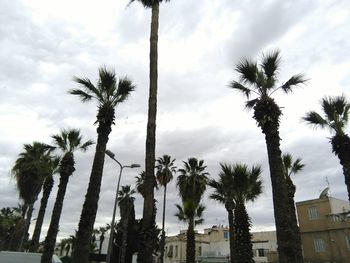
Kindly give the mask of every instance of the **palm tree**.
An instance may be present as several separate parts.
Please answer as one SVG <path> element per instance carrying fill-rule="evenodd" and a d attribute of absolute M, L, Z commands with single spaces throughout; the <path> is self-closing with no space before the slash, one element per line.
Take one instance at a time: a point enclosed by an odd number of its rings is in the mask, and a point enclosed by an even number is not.
<path fill-rule="evenodd" d="M 210 195 L 210 198 L 224 204 L 228 214 L 229 229 L 230 247 L 230 263 L 234 263 L 234 210 L 235 206 L 234 195 L 234 183 L 233 171 L 232 166 L 225 164 L 220 164 L 221 168 L 219 175 L 219 180 L 217 181 L 213 179 L 209 180 L 208 185 L 214 189 L 214 193 Z"/>
<path fill-rule="evenodd" d="M 51 191 L 53 187 L 54 183 L 53 175 L 58 172 L 58 167 L 60 159 L 59 157 L 51 157 L 53 158 L 48 158 L 47 162 L 49 168 L 43 184 L 43 194 L 41 200 L 40 208 L 39 210 L 33 235 L 29 249 L 32 252 L 38 251 L 37 250 L 39 246 L 39 242 L 42 226 L 45 214 L 47 204 Z"/>
<path fill-rule="evenodd" d="M 182 206 L 175 204 L 178 210 L 178 211 L 175 215 L 178 219 L 180 221 L 187 223 L 188 227 L 186 235 L 187 240 L 186 241 L 186 263 L 195 263 L 195 232 L 194 230 L 195 226 L 202 224 L 204 220 L 202 216 L 205 209 L 205 206 L 201 204 L 197 204 L 191 200 L 186 200 L 188 201 L 183 201 Z"/>
<path fill-rule="evenodd" d="M 52 255 L 53 255 L 56 242 L 56 239 L 59 228 L 59 223 L 62 210 L 63 206 L 63 203 L 68 183 L 69 178 L 75 170 L 74 152 L 78 150 L 85 151 L 94 143 L 90 140 L 84 142 L 79 130 L 75 129 L 70 129 L 68 130 L 63 130 L 58 134 L 52 136 L 55 145 L 59 151 L 61 151 L 62 155 L 59 166 L 60 181 L 56 198 L 53 210 L 49 227 L 46 238 L 44 244 L 44 248 L 43 253 L 41 259 L 41 263 L 48 263 L 52 262 Z"/>
<path fill-rule="evenodd" d="M 247 165 L 237 164 L 228 168 L 231 170 L 233 178 L 233 198 L 235 203 L 234 214 L 234 230 L 235 234 L 234 245 L 234 260 L 238 263 L 254 263 L 253 257 L 251 237 L 250 231 L 251 221 L 246 209 L 245 204 L 249 201 L 253 201 L 262 193 L 261 166 L 253 166 L 250 170 Z"/>
<path fill-rule="evenodd" d="M 132 211 L 135 198 L 132 196 L 135 192 L 135 190 L 131 189 L 131 185 L 125 185 L 127 186 L 122 186 L 120 191 L 118 193 L 118 201 L 120 208 L 121 221 L 122 235 L 122 241 L 121 252 L 120 261 L 121 263 L 125 263 L 126 255 L 126 251 L 128 243 L 128 225 L 130 214 Z"/>
<path fill-rule="evenodd" d="M 171 156 L 167 155 L 163 155 L 163 157 L 158 158 L 156 167 L 157 171 L 156 176 L 159 184 L 164 187 L 163 204 L 162 228 L 162 231 L 160 247 L 160 259 L 161 263 L 165 262 L 164 261 L 164 256 L 165 234 L 165 218 L 166 196 L 166 192 L 168 183 L 173 179 L 173 176 L 176 172 L 176 167 L 174 164 L 175 159 L 171 160 Z"/>
<path fill-rule="evenodd" d="M 187 240 L 187 246 L 186 263 L 195 263 L 195 239 L 194 226 L 203 222 L 201 218 L 203 212 L 205 208 L 200 202 L 205 190 L 208 179 L 207 177 L 208 173 L 205 171 L 206 167 L 203 160 L 198 161 L 198 159 L 191 157 L 193 158 L 189 158 L 187 162 L 183 162 L 185 168 L 177 170 L 180 174 L 177 179 L 177 185 L 182 202 L 182 208 L 179 204 L 177 207 L 180 211 L 175 215 L 182 221 L 188 221 Z M 198 221 L 195 220 L 199 217 Z"/>
<path fill-rule="evenodd" d="M 157 98 L 157 93 L 158 87 L 157 83 L 158 75 L 158 39 L 159 17 L 159 4 L 170 0 L 130 0 L 130 3 L 137 1 L 141 3 L 146 8 L 151 8 L 152 12 L 150 36 L 150 72 L 149 76 L 150 80 L 149 86 L 148 117 L 146 141 L 146 185 L 145 189 L 146 193 L 144 200 L 142 230 L 145 233 L 143 242 L 141 242 L 141 247 L 138 255 L 138 262 L 152 262 L 152 252 L 150 248 L 151 246 L 152 240 L 147 240 L 147 233 L 153 232 L 155 224 L 154 211 L 154 187 L 153 183 L 154 177 L 155 160 L 156 128 Z"/>
<path fill-rule="evenodd" d="M 323 117 L 315 111 L 308 112 L 303 119 L 310 124 L 320 128 L 328 128 L 333 134 L 330 141 L 332 146 L 332 151 L 339 159 L 343 169 L 344 179 L 345 177 L 345 183 L 347 187 L 349 202 L 350 200 L 350 154 L 349 156 L 350 148 L 350 139 L 344 130 L 348 123 L 349 117 L 350 104 L 346 97 L 343 94 L 342 96 L 330 97 L 326 97 L 322 99 L 321 103 L 324 115 Z"/>
<path fill-rule="evenodd" d="M 23 228 L 21 239 L 18 244 L 15 250 L 23 251 L 25 241 L 30 224 L 31 219 L 33 210 L 33 206 L 42 188 L 43 182 L 47 173 L 48 166 L 47 162 L 50 157 L 49 154 L 52 149 L 49 145 L 42 143 L 37 142 L 33 142 L 33 144 L 24 144 L 24 151 L 20 153 L 18 158 L 15 163 L 12 169 L 12 173 L 16 179 L 16 183 L 20 198 L 24 201 L 24 205 L 26 208 L 26 222 Z"/>
<path fill-rule="evenodd" d="M 105 239 L 105 233 L 110 229 L 110 225 L 108 223 L 106 226 L 102 227 L 99 228 L 100 237 L 99 240 L 100 241 L 99 244 L 99 248 L 98 253 L 100 254 L 102 253 L 102 249 L 103 243 Z"/>
<path fill-rule="evenodd" d="M 291 154 L 287 153 L 282 155 L 283 165 L 284 165 L 286 181 L 287 185 L 288 200 L 288 204 L 290 212 L 291 225 L 293 229 L 293 234 L 297 233 L 299 234 L 294 237 L 296 243 L 292 245 L 296 246 L 296 251 L 301 252 L 298 248 L 301 247 L 301 242 L 295 207 L 294 196 L 295 196 L 296 188 L 291 178 L 291 175 L 299 172 L 304 168 L 305 164 L 303 164 L 300 158 L 297 158 L 293 163 L 293 159 Z M 298 257 L 302 257 L 302 253 L 301 255 L 298 255 Z"/>
<path fill-rule="evenodd" d="M 273 93 L 281 89 L 284 93 L 292 92 L 294 87 L 307 82 L 303 74 L 298 74 L 291 77 L 288 81 L 277 87 L 277 80 L 281 60 L 279 51 L 275 51 L 270 53 L 263 55 L 261 63 L 254 62 L 244 58 L 236 66 L 236 70 L 239 75 L 239 81 L 231 81 L 230 87 L 243 93 L 249 99 L 246 103 L 246 107 L 254 110 L 253 118 L 257 121 L 257 125 L 261 128 L 262 132 L 265 136 L 270 170 L 270 175 L 272 187 L 275 220 L 277 237 L 279 260 L 282 262 L 303 262 L 303 258 L 295 258 L 299 253 L 293 249 L 294 240 L 290 236 L 293 231 L 291 228 L 290 219 L 286 210 L 288 201 L 286 183 L 280 147 L 280 140 L 279 129 L 280 117 L 282 113 L 280 108 L 272 97 Z M 252 94 L 256 95 L 255 99 L 251 99 Z"/>
<path fill-rule="evenodd" d="M 98 106 L 97 119 L 95 123 L 98 124 L 97 131 L 97 140 L 96 149 L 90 179 L 81 214 L 80 219 L 76 245 L 73 256 L 74 263 L 87 263 L 89 254 L 90 241 L 97 210 L 102 177 L 104 164 L 105 153 L 106 147 L 112 127 L 115 121 L 115 110 L 116 106 L 125 101 L 129 96 L 135 87 L 128 78 L 117 78 L 115 72 L 103 67 L 99 69 L 99 79 L 95 86 L 88 78 L 74 78 L 75 82 L 81 85 L 83 89 L 74 89 L 69 91 L 70 94 L 77 95 L 81 98 L 82 102 L 87 102 L 92 100 L 96 100 Z"/>

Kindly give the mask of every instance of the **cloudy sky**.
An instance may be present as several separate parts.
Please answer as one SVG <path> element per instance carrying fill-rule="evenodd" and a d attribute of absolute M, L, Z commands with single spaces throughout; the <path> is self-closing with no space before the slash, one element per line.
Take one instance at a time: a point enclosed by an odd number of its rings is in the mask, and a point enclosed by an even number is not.
<path fill-rule="evenodd" d="M 263 165 L 264 193 L 256 202 L 248 205 L 253 224 L 253 230 L 269 230 L 274 228 L 273 210 L 265 141 L 250 112 L 244 109 L 244 97 L 228 88 L 228 83 L 236 77 L 234 67 L 241 57 L 259 59 L 262 53 L 279 48 L 283 57 L 280 75 L 281 84 L 294 74 L 304 72 L 310 80 L 307 85 L 299 88 L 292 94 L 275 94 L 276 101 L 283 109 L 280 132 L 282 150 L 302 159 L 306 165 L 305 170 L 293 178 L 297 187 L 296 201 L 316 198 L 327 185 L 326 176 L 329 180 L 332 196 L 343 199 L 347 196 L 339 160 L 331 153 L 328 131 L 314 130 L 300 120 L 308 110 L 320 110 L 319 101 L 325 95 L 349 95 L 350 81 L 350 2 L 345 0 L 306 1 L 250 0 L 239 1 L 227 0 L 174 0 L 160 7 L 159 54 L 159 81 L 157 135 L 157 156 L 167 153 L 176 158 L 177 167 L 182 167 L 182 161 L 193 156 L 204 160 L 211 177 L 216 178 L 219 170 L 219 162 L 257 164 Z M 72 80 L 73 76 L 86 77 L 96 81 L 98 67 L 105 65 L 116 70 L 118 76 L 127 76 L 132 79 L 137 88 L 128 101 L 118 107 L 116 124 L 113 128 L 108 146 L 123 164 L 140 163 L 141 169 L 124 169 L 122 184 L 134 184 L 134 178 L 144 167 L 148 81 L 150 12 L 137 3 L 128 6 L 128 0 L 87 1 L 83 0 L 30 0 L 0 0 L 0 123 L 0 207 L 16 205 L 19 201 L 14 182 L 9 172 L 24 143 L 39 141 L 51 143 L 50 136 L 65 128 L 79 128 L 86 139 L 96 139 L 95 103 L 82 104 L 77 97 L 67 94 L 67 90 L 78 87 Z M 90 173 L 94 149 L 84 153 L 76 153 L 76 171 L 70 180 L 62 215 L 59 238 L 72 234 L 77 227 Z M 106 159 L 96 227 L 110 222 L 117 178 L 118 168 L 112 160 Z M 205 224 L 200 229 L 217 224 L 227 225 L 227 217 L 224 207 L 206 198 Z M 173 181 L 168 193 L 167 226 L 168 234 L 175 234 L 186 226 L 176 221 L 174 203 L 180 201 Z M 43 232 L 46 232 L 57 188 L 56 184 L 48 206 Z M 136 213 L 139 218 L 142 213 L 142 196 L 136 194 Z M 157 220 L 160 224 L 162 191 L 156 193 L 159 203 Z M 35 214 L 39 210 L 37 201 Z"/>

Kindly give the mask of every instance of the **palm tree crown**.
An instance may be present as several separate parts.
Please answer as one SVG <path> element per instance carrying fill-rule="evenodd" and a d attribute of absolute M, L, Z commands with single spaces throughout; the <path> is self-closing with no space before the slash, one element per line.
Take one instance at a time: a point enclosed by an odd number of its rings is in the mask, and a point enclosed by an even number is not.
<path fill-rule="evenodd" d="M 72 153 L 77 150 L 80 150 L 84 152 L 94 143 L 92 140 L 87 140 L 86 142 L 82 142 L 82 137 L 79 130 L 77 129 L 71 129 L 67 130 L 62 130 L 59 134 L 53 135 L 52 136 L 55 146 L 65 154 L 68 153 Z"/>
<path fill-rule="evenodd" d="M 199 160 L 195 158 L 189 158 L 187 162 L 183 162 L 185 168 L 177 170 L 180 174 L 177 179 L 177 185 L 179 189 L 181 198 L 184 200 L 193 199 L 197 203 L 199 203 L 202 196 L 206 188 L 206 185 L 208 180 L 207 176 L 210 173 L 205 172 L 206 167 L 203 160 Z"/>
<path fill-rule="evenodd" d="M 324 117 L 314 111 L 309 111 L 303 119 L 310 124 L 316 126 L 314 127 L 329 128 L 333 132 L 334 132 L 338 135 L 344 135 L 344 129 L 348 123 L 349 112 L 350 108 L 350 104 L 344 95 L 340 96 L 332 97 L 326 97 L 322 99 L 321 103 L 324 114 Z"/>
<path fill-rule="evenodd" d="M 293 159 L 292 156 L 290 153 L 285 153 L 287 154 L 283 154 L 282 158 L 285 170 L 285 172 L 286 176 L 290 177 L 293 174 L 295 174 L 301 171 L 305 166 L 305 164 L 303 164 L 301 158 L 297 158 L 293 163 Z"/>
<path fill-rule="evenodd" d="M 165 2 L 171 1 L 169 0 L 130 0 L 130 1 L 129 5 L 130 4 L 136 1 L 140 2 L 144 7 L 148 8 L 152 8 L 154 4 L 158 3 L 156 4 L 158 4 L 164 1 Z"/>
<path fill-rule="evenodd" d="M 135 88 L 131 81 L 126 77 L 117 79 L 116 74 L 113 70 L 109 70 L 105 67 L 101 67 L 99 70 L 99 79 L 96 85 L 93 85 L 91 81 L 87 78 L 82 78 L 74 77 L 74 81 L 81 85 L 83 89 L 73 89 L 69 91 L 70 94 L 79 96 L 83 102 L 91 101 L 92 99 L 96 100 L 98 104 L 98 108 L 97 121 L 100 124 L 104 123 L 108 125 L 114 124 L 114 108 L 120 103 L 124 102 Z"/>
<path fill-rule="evenodd" d="M 233 81 L 230 83 L 230 87 L 240 91 L 249 99 L 254 92 L 258 97 L 263 98 L 269 97 L 275 92 L 281 88 L 285 93 L 291 92 L 294 87 L 307 81 L 304 74 L 298 74 L 293 76 L 286 82 L 280 86 L 276 86 L 279 70 L 281 59 L 279 50 L 277 50 L 263 55 L 261 63 L 259 65 L 255 62 L 253 62 L 245 58 L 240 61 L 236 66 L 236 71 L 238 72 L 240 80 L 238 81 Z M 247 101 L 246 106 L 251 109 L 259 100 L 259 98 Z"/>
<path fill-rule="evenodd" d="M 158 181 L 160 185 L 165 186 L 173 179 L 173 174 L 176 173 L 176 166 L 174 166 L 174 163 L 175 159 L 172 159 L 171 161 L 171 156 L 167 155 L 163 155 L 163 157 L 158 158 L 157 161 L 157 165 L 156 167 L 157 171 L 156 176 Z"/>

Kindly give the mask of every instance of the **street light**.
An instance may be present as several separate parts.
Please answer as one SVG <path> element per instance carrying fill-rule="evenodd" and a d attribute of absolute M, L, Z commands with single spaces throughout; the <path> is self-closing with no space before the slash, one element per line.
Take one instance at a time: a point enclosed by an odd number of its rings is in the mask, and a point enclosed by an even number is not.
<path fill-rule="evenodd" d="M 137 168 L 141 166 L 139 164 L 135 164 L 127 165 L 123 166 L 115 157 L 115 154 L 109 150 L 105 150 L 105 154 L 115 161 L 120 167 L 119 177 L 118 179 L 116 193 L 114 205 L 112 220 L 111 225 L 111 229 L 109 239 L 108 249 L 107 252 L 106 263 L 110 263 L 111 259 L 112 246 L 113 242 L 113 235 L 114 231 L 115 217 L 116 211 L 118 204 L 118 195 L 121 177 L 122 175 L 123 168 Z"/>

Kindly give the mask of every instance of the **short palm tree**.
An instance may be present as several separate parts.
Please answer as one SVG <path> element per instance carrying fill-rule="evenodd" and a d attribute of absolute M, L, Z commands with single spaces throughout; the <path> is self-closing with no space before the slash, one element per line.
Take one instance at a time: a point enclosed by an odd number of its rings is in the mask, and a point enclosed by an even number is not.
<path fill-rule="evenodd" d="M 327 97 L 323 98 L 321 102 L 322 108 L 324 115 L 323 117 L 318 113 L 314 111 L 308 112 L 303 119 L 308 123 L 316 127 L 323 128 L 328 128 L 333 134 L 330 141 L 332 146 L 332 150 L 334 154 L 338 157 L 342 166 L 348 193 L 348 198 L 350 202 L 350 140 L 349 136 L 345 132 L 345 127 L 347 126 L 349 118 L 350 104 L 346 97 L 344 95 L 340 96 L 332 97 Z"/>
<path fill-rule="evenodd" d="M 95 99 L 98 108 L 96 124 L 98 124 L 97 131 L 97 141 L 95 154 L 89 183 L 80 219 L 76 245 L 73 256 L 74 263 L 87 263 L 90 249 L 90 241 L 97 211 L 103 171 L 105 154 L 107 144 L 112 127 L 115 121 L 115 108 L 127 99 L 135 87 L 128 78 L 117 78 L 115 72 L 104 67 L 99 69 L 99 78 L 95 86 L 88 78 L 74 78 L 75 82 L 81 85 L 83 89 L 74 89 L 69 91 L 69 93 L 80 97 L 84 103 Z"/>
<path fill-rule="evenodd" d="M 294 198 L 296 190 L 296 188 L 291 178 L 291 174 L 296 174 L 302 170 L 304 168 L 305 164 L 303 164 L 301 158 L 297 158 L 294 162 L 292 155 L 288 153 L 286 153 L 282 155 L 282 156 L 285 172 L 287 186 L 288 198 L 288 204 L 290 211 L 291 224 L 293 228 L 293 234 L 298 233 L 298 235 L 294 237 L 295 242 L 297 242 L 293 245 L 296 246 L 296 251 L 301 252 L 301 251 L 297 249 L 301 246 L 301 244 L 300 233 L 296 214 Z M 302 253 L 301 255 L 297 255 L 298 257 L 302 257 Z"/>
<path fill-rule="evenodd" d="M 59 166 L 60 181 L 56 198 L 52 214 L 51 219 L 46 238 L 44 244 L 44 248 L 41 260 L 41 263 L 51 263 L 56 241 L 57 234 L 59 229 L 59 223 L 63 206 L 63 203 L 68 183 L 69 178 L 75 170 L 74 152 L 78 150 L 85 152 L 93 143 L 90 139 L 84 142 L 79 130 L 75 129 L 70 129 L 68 130 L 63 130 L 58 134 L 52 136 L 54 143 L 57 148 L 62 154 Z"/>
<path fill-rule="evenodd" d="M 234 210 L 235 206 L 234 195 L 234 183 L 233 170 L 231 165 L 224 164 L 220 164 L 221 168 L 219 175 L 219 179 L 215 180 L 213 179 L 209 180 L 208 185 L 214 189 L 214 193 L 210 194 L 210 198 L 224 204 L 228 214 L 229 229 L 230 247 L 230 263 L 234 263 Z"/>
<path fill-rule="evenodd" d="M 100 237 L 99 238 L 99 246 L 98 253 L 100 254 L 102 253 L 102 249 L 103 243 L 105 239 L 105 233 L 110 229 L 110 225 L 108 223 L 106 226 L 102 227 L 99 228 Z"/>
<path fill-rule="evenodd" d="M 186 235 L 187 238 L 186 243 L 186 263 L 195 263 L 195 232 L 194 230 L 195 226 L 202 224 L 204 221 L 203 217 L 203 213 L 205 209 L 205 206 L 201 204 L 197 204 L 192 200 L 186 200 L 188 201 L 183 201 L 182 206 L 175 204 L 178 210 L 178 211 L 175 215 L 178 219 L 180 221 L 187 223 L 188 227 Z"/>
<path fill-rule="evenodd" d="M 200 204 L 202 197 L 206 189 L 207 181 L 208 181 L 207 172 L 205 172 L 206 167 L 203 160 L 198 161 L 198 159 L 191 157 L 193 158 L 189 158 L 187 162 L 183 162 L 184 166 L 183 169 L 179 169 L 178 171 L 180 174 L 177 179 L 177 185 L 182 202 L 182 207 L 179 205 L 177 205 L 179 212 L 175 215 L 182 221 L 187 221 L 188 223 L 187 237 L 186 260 L 187 263 L 195 263 L 195 237 L 194 226 L 204 221 L 200 219 L 204 210 L 204 206 Z M 195 220 L 198 218 L 199 222 Z"/>
<path fill-rule="evenodd" d="M 158 85 L 158 39 L 159 17 L 159 4 L 162 2 L 166 2 L 170 0 L 130 0 L 130 3 L 137 1 L 141 3 L 146 8 L 152 8 L 152 13 L 150 35 L 150 60 L 149 89 L 148 112 L 148 116 L 146 140 L 146 162 L 145 166 L 146 174 L 145 190 L 147 194 L 144 197 L 143 217 L 142 226 L 142 232 L 144 233 L 143 240 L 141 243 L 140 250 L 138 254 L 138 263 L 145 262 L 147 263 L 152 261 L 152 251 L 148 248 L 152 247 L 152 240 L 148 240 L 147 236 L 153 232 L 155 224 L 154 197 L 154 186 L 153 182 L 154 178 L 155 158 L 156 136 L 157 95 Z"/>
<path fill-rule="evenodd" d="M 165 219 L 166 197 L 166 192 L 168 183 L 172 180 L 174 175 L 176 172 L 176 167 L 174 164 L 175 159 L 171 159 L 171 156 L 167 155 L 163 155 L 163 156 L 157 159 L 157 163 L 156 168 L 157 170 L 156 175 L 159 185 L 164 186 L 163 205 L 162 228 L 162 232 L 160 246 L 160 259 L 161 263 L 165 262 L 164 261 L 164 256 L 165 234 Z"/>
<path fill-rule="evenodd" d="M 36 222 L 29 250 L 33 252 L 37 251 L 39 247 L 39 243 L 41 231 L 45 214 L 48 200 L 53 187 L 54 183 L 53 175 L 57 173 L 60 160 L 60 158 L 58 157 L 47 158 L 47 163 L 48 167 L 47 172 L 43 185 L 43 194 L 41 200 L 40 206 Z"/>
<path fill-rule="evenodd" d="M 258 196 L 262 193 L 261 166 L 253 166 L 250 170 L 247 165 L 239 164 L 235 165 L 231 166 L 231 170 L 233 178 L 233 188 L 235 205 L 234 212 L 234 229 L 235 233 L 234 246 L 234 260 L 238 263 L 254 263 L 253 257 L 251 237 L 250 231 L 251 221 L 246 209 L 245 204 L 250 201 L 255 201 Z"/>
<path fill-rule="evenodd" d="M 257 121 L 257 125 L 261 128 L 262 132 L 265 136 L 270 170 L 270 175 L 272 187 L 274 209 L 279 258 L 281 262 L 303 262 L 302 258 L 295 258 L 299 253 L 293 249 L 294 240 L 290 238 L 291 228 L 290 219 L 286 210 L 288 201 L 287 198 L 287 189 L 280 147 L 280 139 L 279 131 L 280 117 L 282 113 L 280 108 L 276 103 L 272 96 L 276 91 L 281 90 L 286 93 L 292 92 L 294 87 L 307 82 L 303 74 L 298 74 L 293 76 L 286 82 L 278 87 L 277 83 L 281 57 L 279 50 L 270 53 L 263 55 L 261 63 L 254 62 L 244 58 L 236 66 L 236 70 L 239 75 L 239 80 L 231 82 L 230 87 L 243 93 L 247 98 L 246 107 L 254 110 L 253 118 Z M 252 94 L 256 97 L 251 99 Z"/>
<path fill-rule="evenodd" d="M 16 183 L 20 198 L 24 201 L 24 205 L 26 208 L 26 222 L 22 234 L 21 239 L 18 243 L 18 246 L 14 249 L 21 251 L 24 249 L 25 238 L 27 234 L 29 228 L 33 210 L 33 206 L 42 188 L 43 183 L 47 174 L 48 165 L 47 164 L 50 157 L 50 152 L 53 148 L 48 145 L 43 143 L 37 142 L 33 142 L 33 144 L 24 144 L 24 151 L 20 153 L 18 158 L 15 163 L 12 169 L 12 173 L 16 179 Z"/>
<path fill-rule="evenodd" d="M 118 193 L 118 201 L 120 209 L 121 220 L 122 232 L 122 242 L 120 260 L 121 263 L 125 263 L 126 261 L 126 251 L 128 243 L 128 226 L 130 214 L 132 211 L 134 203 L 135 197 L 134 199 L 133 195 L 135 192 L 135 190 L 131 188 L 130 184 L 125 186 L 122 186 L 120 191 Z"/>

